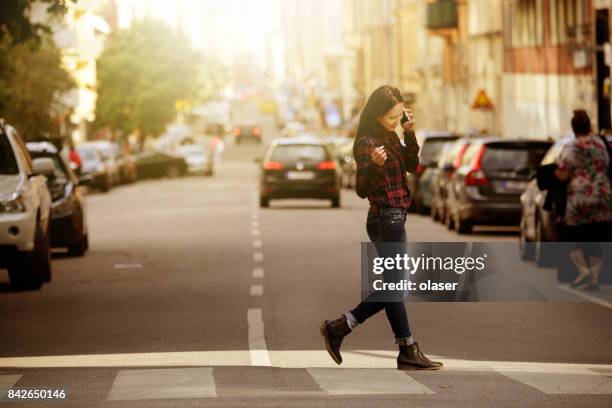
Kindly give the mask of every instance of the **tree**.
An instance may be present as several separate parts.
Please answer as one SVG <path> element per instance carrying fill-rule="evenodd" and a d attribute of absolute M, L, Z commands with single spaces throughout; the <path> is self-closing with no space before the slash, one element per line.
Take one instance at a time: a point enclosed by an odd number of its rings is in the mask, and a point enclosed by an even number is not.
<path fill-rule="evenodd" d="M 98 62 L 98 93 L 95 126 L 100 127 L 108 127 L 128 133 L 138 128 L 142 135 L 156 135 L 162 132 L 167 124 L 173 120 L 176 114 L 176 101 L 192 100 L 198 97 L 201 81 L 200 68 L 204 60 L 201 54 L 191 48 L 186 38 L 174 32 L 162 23 L 154 21 L 144 21 L 135 25 L 130 29 L 112 33 Z"/>
<path fill-rule="evenodd" d="M 76 3 L 78 0 L 2 0 L 0 3 L 0 42 L 2 42 L 7 36 L 11 38 L 13 45 L 31 42 L 39 45 L 45 34 L 50 34 L 51 30 L 48 24 L 54 19 L 59 19 L 66 13 L 68 3 Z M 30 16 L 32 8 L 35 3 L 46 8 L 47 22 L 32 22 Z"/>
<path fill-rule="evenodd" d="M 62 67 L 60 53 L 50 39 L 40 38 L 35 48 L 30 39 L 30 42 L 14 45 L 9 38 L 5 38 L 0 44 L 0 117 L 4 118 L 20 132 L 26 138 L 38 138 L 43 134 L 58 135 L 57 125 L 54 120 L 60 115 L 68 112 L 68 107 L 62 102 L 61 94 L 75 86 L 73 79 Z"/>

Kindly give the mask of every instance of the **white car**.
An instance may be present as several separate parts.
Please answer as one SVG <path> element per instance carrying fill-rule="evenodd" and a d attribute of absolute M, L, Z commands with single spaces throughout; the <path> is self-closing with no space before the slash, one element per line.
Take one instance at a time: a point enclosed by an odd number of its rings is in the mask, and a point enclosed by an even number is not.
<path fill-rule="evenodd" d="M 187 171 L 192 174 L 199 174 L 212 175 L 214 171 L 213 159 L 213 155 L 211 151 L 203 146 L 198 144 L 188 144 L 176 147 L 175 152 L 177 155 L 185 159 L 187 166 Z"/>
<path fill-rule="evenodd" d="M 51 197 L 47 187 L 46 175 L 54 175 L 54 164 L 50 158 L 40 158 L 32 161 L 21 138 L 12 127 L 0 123 L 0 268 L 8 268 L 11 285 L 20 289 L 39 289 L 43 282 L 51 281 L 51 268 L 49 231 L 51 204 Z"/>

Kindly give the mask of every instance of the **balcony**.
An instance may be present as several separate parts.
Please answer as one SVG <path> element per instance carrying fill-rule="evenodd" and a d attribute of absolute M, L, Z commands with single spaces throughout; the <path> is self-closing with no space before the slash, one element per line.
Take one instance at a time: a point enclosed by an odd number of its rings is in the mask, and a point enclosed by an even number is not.
<path fill-rule="evenodd" d="M 458 28 L 457 2 L 454 0 L 437 0 L 427 4 L 427 16 L 426 25 L 428 30 L 437 30 Z"/>

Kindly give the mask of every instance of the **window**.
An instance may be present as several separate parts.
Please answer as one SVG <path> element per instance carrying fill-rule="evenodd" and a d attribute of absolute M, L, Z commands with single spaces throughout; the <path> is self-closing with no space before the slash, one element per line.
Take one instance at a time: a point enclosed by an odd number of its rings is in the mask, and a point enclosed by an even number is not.
<path fill-rule="evenodd" d="M 506 32 L 505 35 L 506 42 L 512 48 L 516 48 L 535 47 L 543 45 L 544 31 L 544 25 L 543 0 L 510 0 L 504 4 Z"/>
<path fill-rule="evenodd" d="M 317 162 L 327 160 L 328 158 L 325 148 L 321 145 L 287 145 L 283 146 L 281 145 L 276 147 L 273 151 L 270 160 L 272 161 L 285 162 L 306 161 L 304 162 L 313 161 Z"/>
<path fill-rule="evenodd" d="M 19 171 L 15 157 L 10 143 L 7 137 L 4 133 L 0 133 L 0 174 L 7 175 L 15 175 L 19 173 Z"/>
<path fill-rule="evenodd" d="M 549 0 L 550 39 L 552 45 L 564 45 L 573 42 L 582 43 L 588 36 L 585 31 L 586 17 L 585 4 L 584 0 Z"/>

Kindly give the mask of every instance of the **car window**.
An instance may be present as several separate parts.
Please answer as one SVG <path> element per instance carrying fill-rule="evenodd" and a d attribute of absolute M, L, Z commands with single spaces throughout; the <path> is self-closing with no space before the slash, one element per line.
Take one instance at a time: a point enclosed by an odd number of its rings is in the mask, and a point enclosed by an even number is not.
<path fill-rule="evenodd" d="M 305 161 L 323 161 L 328 159 L 327 152 L 323 145 L 299 145 L 277 145 L 273 150 L 270 159 L 272 161 L 284 162 Z"/>
<path fill-rule="evenodd" d="M 555 163 L 562 149 L 565 144 L 565 141 L 557 141 L 548 151 L 543 158 L 540 164 L 542 165 L 546 165 Z"/>
<path fill-rule="evenodd" d="M 31 158 L 20 136 L 16 132 L 14 140 L 16 141 L 17 148 L 16 149 L 16 154 L 24 164 L 25 168 L 27 174 L 32 174 L 32 163 Z"/>
<path fill-rule="evenodd" d="M 53 161 L 54 167 L 54 176 L 48 178 L 55 182 L 65 184 L 68 180 L 68 174 L 66 169 L 59 155 L 42 152 L 30 152 L 30 154 L 33 159 L 40 158 L 49 158 Z"/>
<path fill-rule="evenodd" d="M 13 151 L 7 136 L 3 132 L 0 136 L 0 174 L 9 175 L 14 175 L 19 173 L 19 169 Z"/>
<path fill-rule="evenodd" d="M 77 150 L 82 159 L 86 161 L 95 161 L 99 160 L 99 155 L 97 151 L 95 149 L 91 148 L 77 148 Z"/>
<path fill-rule="evenodd" d="M 482 167 L 485 172 L 497 171 L 510 172 L 515 172 L 528 168 L 535 169 L 540 162 L 548 149 L 550 145 L 545 143 L 522 143 L 518 144 L 505 143 L 501 144 L 488 144 L 482 159 Z"/>
<path fill-rule="evenodd" d="M 420 161 L 424 163 L 430 163 L 437 162 L 439 158 L 441 150 L 445 143 L 457 139 L 452 137 L 446 138 L 431 138 L 425 139 L 420 152 Z"/>

